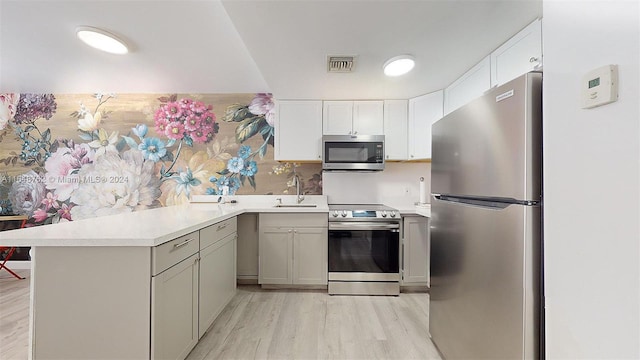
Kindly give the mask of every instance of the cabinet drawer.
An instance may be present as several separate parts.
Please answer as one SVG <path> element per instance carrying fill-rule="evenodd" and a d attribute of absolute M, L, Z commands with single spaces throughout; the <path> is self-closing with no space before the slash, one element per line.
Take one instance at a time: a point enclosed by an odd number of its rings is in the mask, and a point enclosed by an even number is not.
<path fill-rule="evenodd" d="M 200 249 L 203 249 L 221 240 L 227 236 L 237 231 L 237 219 L 238 218 L 234 217 L 223 221 L 207 227 L 200 230 Z"/>
<path fill-rule="evenodd" d="M 197 231 L 185 235 L 153 248 L 152 251 L 152 274 L 156 275 L 199 251 L 199 232 Z"/>

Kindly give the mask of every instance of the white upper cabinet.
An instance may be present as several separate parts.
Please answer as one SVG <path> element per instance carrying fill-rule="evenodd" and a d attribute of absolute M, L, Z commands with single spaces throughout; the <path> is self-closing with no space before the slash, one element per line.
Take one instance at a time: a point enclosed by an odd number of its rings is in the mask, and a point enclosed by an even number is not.
<path fill-rule="evenodd" d="M 384 100 L 384 124 L 385 146 L 385 160 L 408 160 L 408 100 Z"/>
<path fill-rule="evenodd" d="M 502 45 L 491 54 L 491 62 L 492 86 L 501 85 L 521 75 L 530 71 L 542 68 L 542 47 L 541 20 L 536 20 Z"/>
<path fill-rule="evenodd" d="M 444 113 L 445 115 L 451 112 L 480 96 L 487 90 L 491 88 L 491 65 L 490 56 L 488 56 L 464 74 L 444 90 Z"/>
<path fill-rule="evenodd" d="M 383 134 L 383 101 L 323 101 L 323 135 L 379 135 Z"/>
<path fill-rule="evenodd" d="M 275 152 L 274 159 L 277 161 L 320 161 L 322 157 L 321 155 L 322 125 L 322 101 L 281 100 L 276 102 L 275 145 Z"/>
<path fill-rule="evenodd" d="M 431 159 L 431 125 L 436 121 L 442 118 L 443 114 L 443 91 L 441 90 L 414 98 L 409 100 L 409 122 L 408 124 L 409 134 L 408 138 L 409 142 L 409 160 Z"/>

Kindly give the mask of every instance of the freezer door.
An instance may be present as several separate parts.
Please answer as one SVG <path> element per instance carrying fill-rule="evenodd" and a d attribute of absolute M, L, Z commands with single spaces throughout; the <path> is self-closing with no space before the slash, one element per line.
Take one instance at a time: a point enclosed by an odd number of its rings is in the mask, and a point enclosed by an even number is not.
<path fill-rule="evenodd" d="M 471 196 L 497 197 L 536 201 L 540 200 L 542 146 L 541 145 L 541 73 L 529 73 L 493 90 L 465 106 L 456 110 L 434 124 L 432 128 L 432 192 L 438 194 L 451 194 Z"/>
<path fill-rule="evenodd" d="M 539 354 L 539 338 L 540 224 L 540 206 L 509 205 L 504 208 L 486 208 L 436 200 L 432 204 L 431 241 L 430 334 L 434 342 L 446 359 L 537 359 Z"/>

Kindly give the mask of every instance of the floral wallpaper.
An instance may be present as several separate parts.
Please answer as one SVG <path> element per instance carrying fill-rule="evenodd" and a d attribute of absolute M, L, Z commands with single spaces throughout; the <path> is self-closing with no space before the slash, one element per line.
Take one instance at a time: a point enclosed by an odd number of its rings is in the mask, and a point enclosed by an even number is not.
<path fill-rule="evenodd" d="M 271 94 L 190 94 L 186 95 L 120 94 L 70 95 L 38 94 L 0 94 L 0 214 L 26 214 L 30 226 L 77 220 L 86 218 L 141 210 L 184 203 L 194 194 L 285 194 L 292 190 L 292 178 L 295 172 L 303 179 L 303 188 L 306 194 L 322 194 L 321 164 L 279 163 L 273 160 L 274 128 L 274 104 Z"/>

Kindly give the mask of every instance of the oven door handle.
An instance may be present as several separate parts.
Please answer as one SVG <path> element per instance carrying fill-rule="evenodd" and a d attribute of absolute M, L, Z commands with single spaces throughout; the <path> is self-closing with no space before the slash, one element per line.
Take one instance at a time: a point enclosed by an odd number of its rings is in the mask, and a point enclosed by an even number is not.
<path fill-rule="evenodd" d="M 388 223 L 366 222 L 329 222 L 329 230 L 399 230 L 401 224 L 395 223 Z"/>

